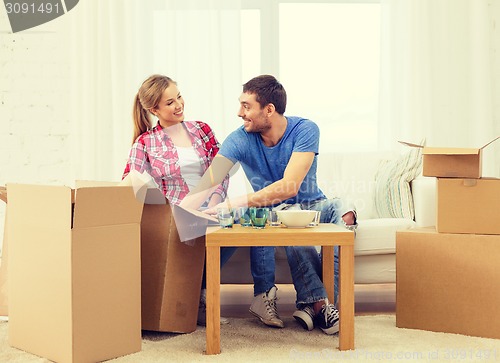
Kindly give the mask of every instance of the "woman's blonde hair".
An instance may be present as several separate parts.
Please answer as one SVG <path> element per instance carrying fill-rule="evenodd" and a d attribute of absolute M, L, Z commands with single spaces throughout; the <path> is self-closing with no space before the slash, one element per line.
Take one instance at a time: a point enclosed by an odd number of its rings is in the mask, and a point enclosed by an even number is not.
<path fill-rule="evenodd" d="M 155 74 L 147 78 L 142 84 L 136 96 L 135 97 L 133 109 L 133 118 L 134 130 L 132 143 L 134 143 L 138 136 L 152 128 L 149 109 L 157 107 L 162 97 L 163 93 L 172 83 L 175 84 L 177 83 L 167 76 Z"/>

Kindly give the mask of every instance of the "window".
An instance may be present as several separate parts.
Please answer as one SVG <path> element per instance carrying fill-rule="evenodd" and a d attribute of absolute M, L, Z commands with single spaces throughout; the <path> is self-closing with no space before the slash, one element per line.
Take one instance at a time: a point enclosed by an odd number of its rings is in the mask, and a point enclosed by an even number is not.
<path fill-rule="evenodd" d="M 254 20 L 251 26 L 242 26 L 242 37 L 250 33 L 255 40 L 257 28 L 265 36 L 259 45 L 268 51 L 261 50 L 260 66 L 263 72 L 275 74 L 285 86 L 288 96 L 287 115 L 297 115 L 312 119 L 321 127 L 321 152 L 338 151 L 364 151 L 377 149 L 377 136 L 380 30 L 380 3 L 371 1 L 326 1 L 311 3 L 295 1 L 276 0 L 260 3 L 260 8 L 259 27 Z M 249 51 L 243 42 L 243 53 Z M 244 13 L 241 20 L 246 21 Z M 256 60 L 252 59 L 254 69 Z"/>
<path fill-rule="evenodd" d="M 261 74 L 261 68 L 260 66 L 261 60 L 260 23 L 260 11 L 256 9 L 245 9 L 241 11 L 241 48 L 242 84 L 257 75 Z"/>

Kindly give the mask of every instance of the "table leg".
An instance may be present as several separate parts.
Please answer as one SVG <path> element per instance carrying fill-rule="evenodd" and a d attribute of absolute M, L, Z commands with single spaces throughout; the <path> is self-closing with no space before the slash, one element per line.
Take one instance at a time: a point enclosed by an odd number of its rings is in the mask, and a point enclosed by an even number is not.
<path fill-rule="evenodd" d="M 339 246 L 339 298 L 340 302 L 339 309 L 340 316 L 339 339 L 339 350 L 354 350 L 354 245 L 349 246 Z"/>
<path fill-rule="evenodd" d="M 207 302 L 206 317 L 206 355 L 219 354 L 220 352 L 220 246 L 207 246 L 206 251 L 206 269 L 207 291 L 206 304 Z"/>
<path fill-rule="evenodd" d="M 322 246 L 322 259 L 323 283 L 325 287 L 327 294 L 330 303 L 335 303 L 334 298 L 334 283 L 335 285 L 334 278 L 334 246 Z"/>

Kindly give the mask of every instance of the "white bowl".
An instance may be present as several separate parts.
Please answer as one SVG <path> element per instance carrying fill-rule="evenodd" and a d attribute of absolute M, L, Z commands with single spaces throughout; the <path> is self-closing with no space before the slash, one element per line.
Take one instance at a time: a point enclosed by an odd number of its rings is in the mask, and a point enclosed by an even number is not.
<path fill-rule="evenodd" d="M 277 211 L 278 217 L 281 222 L 286 226 L 292 228 L 302 228 L 308 226 L 313 220 L 317 211 L 305 210 L 284 210 L 282 211 Z"/>

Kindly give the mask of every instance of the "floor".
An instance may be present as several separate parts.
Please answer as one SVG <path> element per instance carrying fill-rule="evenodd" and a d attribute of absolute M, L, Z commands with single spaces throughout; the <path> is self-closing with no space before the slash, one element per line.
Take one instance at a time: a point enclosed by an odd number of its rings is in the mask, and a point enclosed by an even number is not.
<path fill-rule="evenodd" d="M 395 314 L 395 304 L 396 288 L 395 284 L 378 284 L 376 285 L 355 285 L 355 314 L 359 315 L 379 313 Z M 221 315 L 228 317 L 249 317 L 251 313 L 247 312 L 253 296 L 252 285 L 221 285 Z M 292 285 L 282 285 L 278 284 L 278 300 L 277 304 L 279 313 L 283 315 L 288 314 L 292 314 L 295 309 L 295 291 Z"/>

